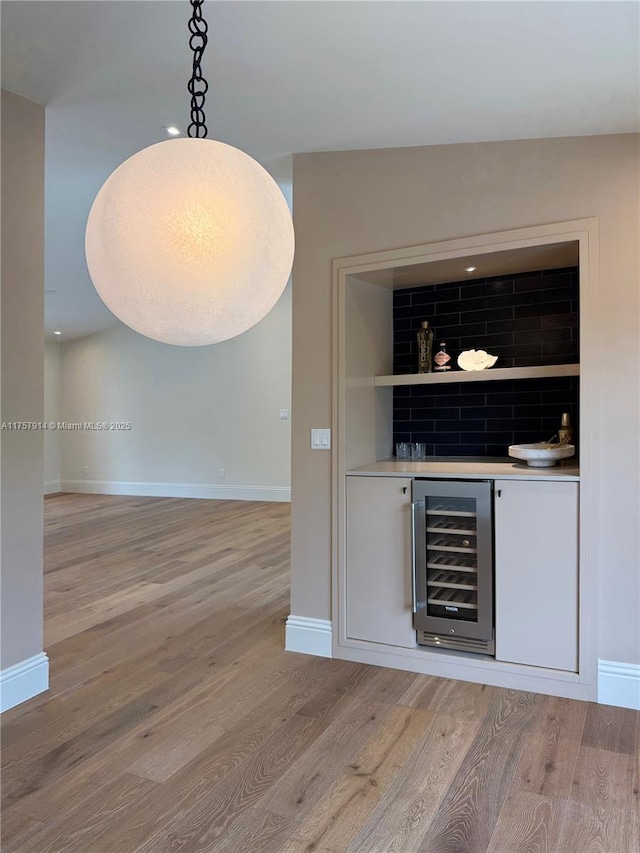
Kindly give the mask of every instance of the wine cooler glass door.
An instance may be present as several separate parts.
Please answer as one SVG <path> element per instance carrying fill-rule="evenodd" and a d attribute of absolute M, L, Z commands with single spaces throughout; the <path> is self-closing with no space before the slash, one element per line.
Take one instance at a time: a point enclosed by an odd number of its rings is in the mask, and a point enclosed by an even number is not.
<path fill-rule="evenodd" d="M 490 639 L 492 635 L 492 553 L 491 484 L 487 482 L 457 482 L 415 481 L 414 492 L 416 575 L 416 629 L 476 639 Z"/>

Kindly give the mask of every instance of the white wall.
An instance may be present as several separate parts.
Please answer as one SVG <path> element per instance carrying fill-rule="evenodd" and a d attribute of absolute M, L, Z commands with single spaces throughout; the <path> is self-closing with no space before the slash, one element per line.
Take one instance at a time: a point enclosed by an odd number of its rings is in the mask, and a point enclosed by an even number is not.
<path fill-rule="evenodd" d="M 44 350 L 44 420 L 48 423 L 61 421 L 61 345 L 57 343 L 45 343 Z M 47 429 L 44 434 L 44 494 L 57 493 L 60 489 L 61 469 L 61 440 L 60 433 L 56 430 Z"/>
<path fill-rule="evenodd" d="M 44 107 L 4 91 L 2 95 L 2 220 L 1 419 L 7 422 L 40 422 L 43 417 L 43 326 L 44 242 L 43 221 L 44 199 Z M 43 480 L 43 436 L 40 430 L 4 430 L 1 435 L 1 497 L 2 504 L 0 560 L 2 592 L 1 627 L 1 704 L 5 709 L 47 688 L 48 669 L 43 651 L 42 614 L 43 559 L 42 550 L 43 520 L 42 484 Z"/>
<path fill-rule="evenodd" d="M 294 161 L 294 214 L 297 247 L 294 268 L 293 404 L 294 410 L 292 504 L 292 614 L 325 620 L 331 617 L 331 454 L 309 451 L 309 428 L 330 426 L 332 410 L 332 259 L 383 250 L 542 224 L 593 217 L 599 218 L 600 289 L 595 297 L 598 307 L 587 326 L 593 331 L 588 344 L 599 365 L 589 406 L 592 435 L 596 435 L 598 494 L 593 508 L 594 528 L 591 532 L 599 557 L 601 583 L 597 593 L 600 611 L 599 658 L 640 665 L 640 545 L 637 522 L 640 517 L 639 454 L 639 291 L 638 246 L 639 216 L 639 136 L 616 135 L 297 155 Z"/>
<path fill-rule="evenodd" d="M 175 347 L 154 342 L 121 325 L 62 345 L 62 418 L 68 422 L 131 422 L 131 431 L 66 431 L 62 433 L 62 490 L 113 493 L 288 500 L 290 483 L 290 420 L 280 420 L 280 409 L 290 409 L 291 345 L 291 290 L 288 286 L 279 302 L 264 320 L 240 337 L 209 347 Z"/>

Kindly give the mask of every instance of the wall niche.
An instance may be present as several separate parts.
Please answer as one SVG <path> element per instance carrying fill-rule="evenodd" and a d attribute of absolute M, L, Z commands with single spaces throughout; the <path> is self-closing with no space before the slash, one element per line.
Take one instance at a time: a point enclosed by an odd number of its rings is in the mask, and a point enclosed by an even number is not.
<path fill-rule="evenodd" d="M 410 287 L 393 291 L 393 373 L 398 374 L 417 373 L 417 333 L 423 320 L 428 320 L 434 329 L 434 349 L 444 340 L 456 371 L 458 354 L 465 349 L 484 349 L 499 358 L 494 368 L 540 366 L 579 363 L 579 276 L 577 266 Z M 561 412 L 569 411 L 576 429 L 579 422 L 579 377 L 502 380 L 488 383 L 461 383 L 396 386 L 393 390 L 393 442 L 425 442 L 428 456 L 459 457 L 505 457 L 509 444 L 534 442 L 550 438 L 559 429 Z"/>

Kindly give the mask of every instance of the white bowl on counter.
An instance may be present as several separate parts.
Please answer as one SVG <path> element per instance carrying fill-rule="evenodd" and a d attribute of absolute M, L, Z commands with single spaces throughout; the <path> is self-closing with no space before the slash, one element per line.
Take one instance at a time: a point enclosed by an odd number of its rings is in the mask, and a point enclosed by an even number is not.
<path fill-rule="evenodd" d="M 567 445 L 554 447 L 545 442 L 538 442 L 540 443 L 513 445 L 509 446 L 508 451 L 509 456 L 526 462 L 529 467 L 552 467 L 556 465 L 558 461 L 575 455 L 575 445 Z"/>

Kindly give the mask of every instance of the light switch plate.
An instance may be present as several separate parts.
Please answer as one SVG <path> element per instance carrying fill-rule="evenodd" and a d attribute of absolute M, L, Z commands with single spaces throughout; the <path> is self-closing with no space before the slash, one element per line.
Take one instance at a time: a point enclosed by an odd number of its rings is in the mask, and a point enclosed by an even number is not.
<path fill-rule="evenodd" d="M 311 429 L 311 450 L 331 450 L 331 429 Z"/>

